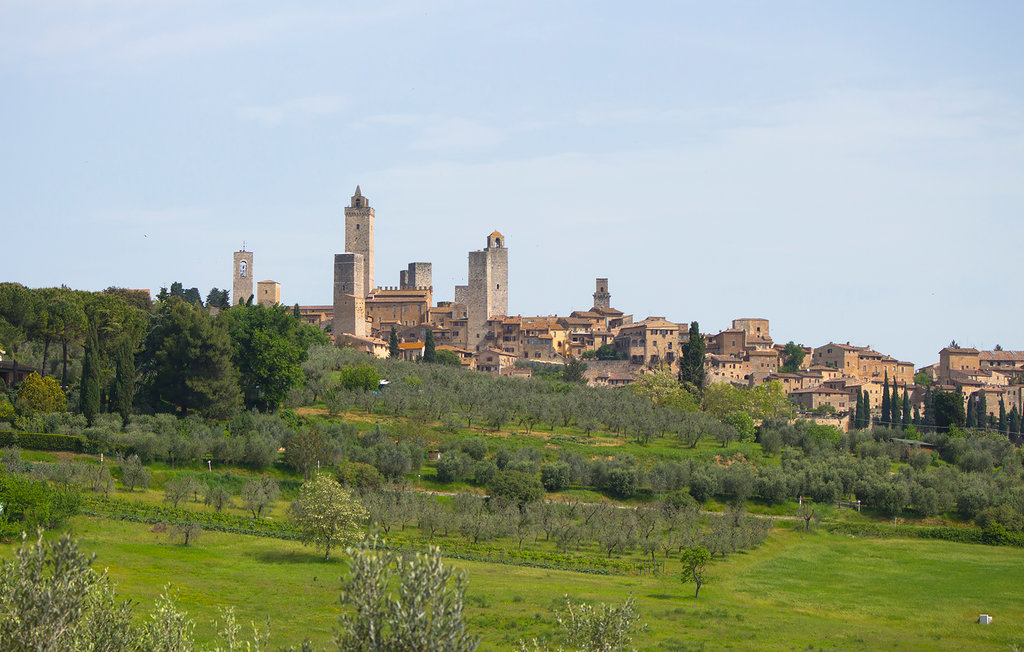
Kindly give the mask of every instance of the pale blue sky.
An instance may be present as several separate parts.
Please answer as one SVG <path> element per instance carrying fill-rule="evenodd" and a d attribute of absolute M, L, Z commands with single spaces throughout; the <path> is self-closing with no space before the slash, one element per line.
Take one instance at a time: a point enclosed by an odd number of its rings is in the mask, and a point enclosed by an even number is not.
<path fill-rule="evenodd" d="M 951 339 L 981 347 L 1024 348 L 1018 251 L 1024 250 L 1023 6 L 1019 3 L 865 2 L 513 2 L 226 2 L 178 0 L 0 0 L 0 222 L 3 228 L 0 278 L 36 286 L 64 284 L 83 289 L 168 286 L 230 287 L 231 252 L 247 241 L 257 278 L 278 280 L 285 303 L 330 303 L 332 255 L 344 249 L 343 210 L 357 183 L 376 209 L 376 281 L 393 286 L 408 261 L 432 261 L 436 299 L 452 299 L 454 284 L 466 282 L 466 251 L 483 247 L 486 234 L 498 228 L 510 246 L 510 312 L 526 315 L 564 313 L 589 307 L 595 276 L 608 276 L 615 306 L 640 318 L 654 314 L 717 331 L 741 315 L 769 317 L 774 338 L 816 346 L 831 340 L 865 344 L 923 366 Z"/>

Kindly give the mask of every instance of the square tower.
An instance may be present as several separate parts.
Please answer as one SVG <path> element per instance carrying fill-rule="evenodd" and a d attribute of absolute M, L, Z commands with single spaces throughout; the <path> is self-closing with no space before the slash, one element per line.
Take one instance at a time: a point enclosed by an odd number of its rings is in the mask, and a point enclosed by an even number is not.
<path fill-rule="evenodd" d="M 504 236 L 495 230 L 487 238 L 487 245 L 485 249 L 468 253 L 468 288 L 465 295 L 467 305 L 469 342 L 470 348 L 486 348 L 485 336 L 488 331 L 487 320 L 493 316 L 505 316 L 508 310 L 508 250 L 505 246 Z"/>
<path fill-rule="evenodd" d="M 593 307 L 600 308 L 610 308 L 610 294 L 608 290 L 608 278 L 596 278 L 596 290 L 593 296 Z"/>
<path fill-rule="evenodd" d="M 245 250 L 244 248 L 240 251 L 234 252 L 233 257 L 233 272 L 232 293 L 230 299 L 232 305 L 236 305 L 247 302 L 249 298 L 253 296 L 253 253 Z"/>
<path fill-rule="evenodd" d="M 432 264 L 427 262 L 414 262 L 408 264 L 408 270 L 400 270 L 400 288 L 408 290 L 424 288 L 432 288 Z"/>
<path fill-rule="evenodd" d="M 350 206 L 345 208 L 345 251 L 361 255 L 363 260 L 362 285 L 362 295 L 364 299 L 374 288 L 374 222 L 375 216 L 374 209 L 370 207 L 368 200 L 362 196 L 358 185 L 351 199 Z"/>
<path fill-rule="evenodd" d="M 343 341 L 342 334 L 349 334 L 363 337 L 367 336 L 365 302 L 366 294 L 363 290 L 364 264 L 362 255 L 357 253 L 334 254 L 334 315 L 332 329 L 335 336 L 335 342 L 340 346 Z"/>
<path fill-rule="evenodd" d="M 260 305 L 271 306 L 276 305 L 281 303 L 280 283 L 272 280 L 265 280 L 257 283 L 257 290 L 255 302 Z"/>

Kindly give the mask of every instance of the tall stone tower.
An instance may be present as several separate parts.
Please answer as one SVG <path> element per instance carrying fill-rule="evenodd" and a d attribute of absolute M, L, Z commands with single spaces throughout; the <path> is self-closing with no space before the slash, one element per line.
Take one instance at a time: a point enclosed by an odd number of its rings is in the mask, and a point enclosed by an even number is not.
<path fill-rule="evenodd" d="M 366 293 L 364 289 L 364 263 L 362 255 L 357 253 L 341 253 L 334 256 L 334 317 L 332 327 L 336 343 L 340 346 L 343 342 L 342 334 L 348 334 L 363 337 L 367 336 L 365 304 Z"/>
<path fill-rule="evenodd" d="M 241 251 L 234 252 L 233 257 L 233 276 L 232 291 L 230 299 L 231 305 L 238 305 L 240 302 L 245 303 L 253 294 L 253 253 L 245 250 L 244 245 Z"/>
<path fill-rule="evenodd" d="M 374 222 L 375 216 L 374 209 L 370 207 L 368 200 L 362 194 L 358 185 L 351 199 L 351 205 L 345 208 L 345 252 L 354 253 L 362 255 L 363 267 L 362 292 L 364 297 L 374 289 Z"/>
<path fill-rule="evenodd" d="M 608 278 L 596 278 L 596 290 L 593 296 L 594 304 L 592 305 L 596 308 L 610 308 L 610 299 L 611 295 L 608 291 Z"/>
<path fill-rule="evenodd" d="M 506 315 L 508 310 L 508 250 L 505 246 L 505 238 L 500 232 L 494 231 L 487 238 L 487 246 L 484 250 L 468 252 L 468 288 L 466 294 L 469 340 L 469 347 L 479 349 L 494 343 L 485 342 L 484 336 L 487 332 L 486 323 L 491 316 Z"/>
<path fill-rule="evenodd" d="M 414 262 L 408 264 L 408 270 L 400 270 L 400 289 L 409 290 L 432 287 L 432 264 L 428 262 Z"/>

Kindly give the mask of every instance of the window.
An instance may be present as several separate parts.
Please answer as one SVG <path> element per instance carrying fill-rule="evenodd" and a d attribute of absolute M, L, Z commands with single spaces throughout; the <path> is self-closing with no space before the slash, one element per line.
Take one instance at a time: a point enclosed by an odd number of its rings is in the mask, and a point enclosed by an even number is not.
<path fill-rule="evenodd" d="M 356 224 L 356 230 L 360 230 L 360 225 L 358 224 Z"/>
<path fill-rule="evenodd" d="M 240 264 L 239 270 L 239 274 L 241 278 L 247 278 L 247 262 L 243 260 Z"/>

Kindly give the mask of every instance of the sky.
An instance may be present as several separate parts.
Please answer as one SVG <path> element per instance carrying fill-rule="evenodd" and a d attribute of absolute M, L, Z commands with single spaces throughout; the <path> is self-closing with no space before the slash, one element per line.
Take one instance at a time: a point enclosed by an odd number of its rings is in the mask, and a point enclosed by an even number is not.
<path fill-rule="evenodd" d="M 1017 2 L 459 2 L 281 2 L 193 0 L 0 0 L 0 280 L 98 290 L 111 285 L 158 290 L 176 281 L 201 289 L 231 287 L 231 254 L 244 244 L 254 255 L 254 277 L 278 281 L 286 304 L 331 304 L 333 255 L 344 251 L 344 210 L 357 184 L 375 209 L 375 284 L 398 285 L 398 271 L 413 261 L 433 262 L 434 300 L 451 300 L 454 286 L 467 282 L 467 251 L 484 248 L 487 233 L 500 230 L 510 250 L 509 313 L 560 316 L 591 307 L 596 277 L 608 277 L 613 305 L 638 319 L 654 314 L 716 333 L 739 317 L 768 317 L 774 339 L 811 345 L 850 341 L 925 366 L 951 341 L 982 348 L 1024 349 L 1018 254 L 1024 249 L 1024 38 L 1024 5 Z"/>

